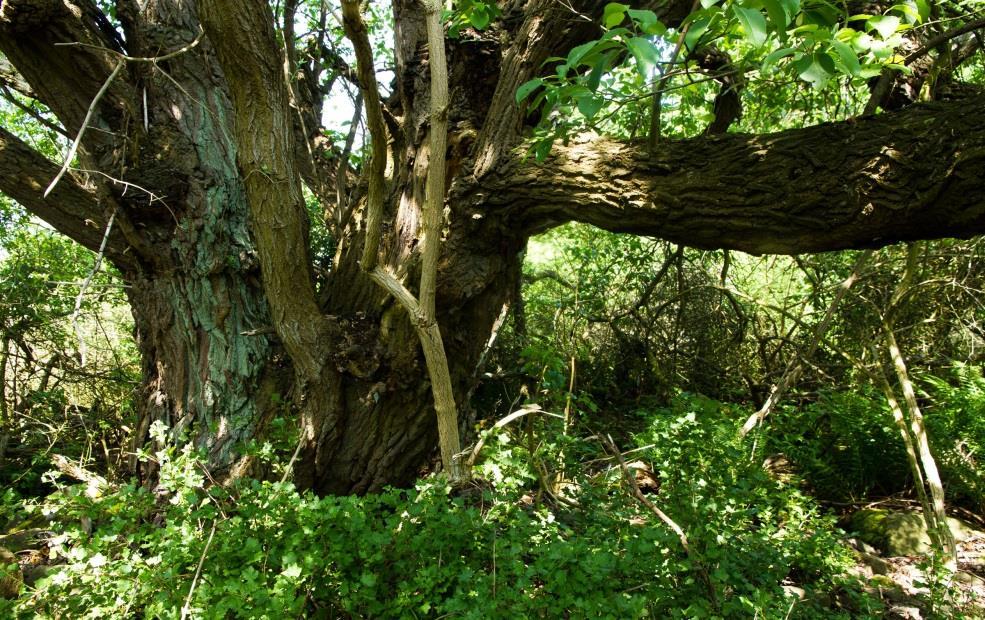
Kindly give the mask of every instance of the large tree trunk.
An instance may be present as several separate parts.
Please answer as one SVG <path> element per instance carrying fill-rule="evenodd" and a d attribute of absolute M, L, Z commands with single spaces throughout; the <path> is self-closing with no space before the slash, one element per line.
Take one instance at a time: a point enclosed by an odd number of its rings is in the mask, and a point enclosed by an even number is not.
<path fill-rule="evenodd" d="M 300 179 L 330 208 L 324 189 L 333 187 L 339 165 L 325 149 L 317 126 L 319 101 L 306 101 L 318 79 L 302 88 L 293 71 L 301 61 L 287 57 L 288 86 L 269 7 L 261 0 L 116 2 L 126 41 L 116 34 L 91 0 L 0 0 L 0 49 L 17 72 L 0 65 L 0 80 L 47 104 L 73 137 L 93 104 L 93 115 L 80 152 L 81 166 L 98 172 L 67 174 L 47 197 L 41 194 L 59 168 L 9 131 L 0 129 L 0 189 L 89 249 L 97 250 L 110 215 L 116 216 L 105 252 L 127 282 L 145 371 L 135 443 L 142 445 L 156 419 L 205 450 L 215 476 L 232 476 L 252 471 L 243 445 L 262 436 L 269 419 L 284 413 L 298 414 L 300 446 L 294 481 L 322 493 L 365 492 L 411 481 L 436 450 L 436 424 L 426 366 L 410 316 L 359 268 L 365 228 L 360 207 L 339 236 L 340 255 L 315 293 Z M 522 158 L 523 111 L 514 102 L 516 87 L 545 69 L 542 63 L 599 34 L 591 20 L 571 18 L 570 8 L 597 16 L 605 3 L 576 0 L 571 7 L 548 0 L 504 4 L 505 16 L 491 31 L 448 44 L 451 97 L 449 152 L 428 154 L 428 52 L 421 8 L 408 0 L 394 1 L 397 88 L 388 104 L 389 166 L 379 262 L 412 290 L 420 270 L 418 245 L 425 172 L 432 161 L 446 166 L 450 185 L 436 303 L 457 403 L 465 400 L 493 324 L 518 287 L 520 254 L 529 235 L 573 219 L 614 230 L 662 236 L 684 244 L 786 253 L 875 246 L 923 236 L 968 235 L 985 232 L 985 196 L 980 187 L 985 129 L 977 120 L 982 101 L 956 102 L 850 123 L 831 124 L 769 136 L 726 136 L 665 143 L 653 156 L 632 145 L 578 142 L 559 149 L 541 168 Z M 679 0 L 656 7 L 667 25 L 681 22 L 692 0 Z M 130 59 L 110 86 L 102 88 L 122 56 L 148 57 L 187 49 L 158 63 Z"/>
<path fill-rule="evenodd" d="M 163 421 L 175 439 L 184 435 L 206 451 L 214 475 L 221 476 L 247 464 L 239 458 L 243 448 L 281 408 L 278 404 L 286 398 L 291 376 L 273 356 L 276 349 L 269 341 L 269 319 L 265 301 L 258 290 L 256 278 L 224 263 L 228 255 L 214 252 L 203 243 L 204 253 L 217 260 L 218 269 L 129 276 L 129 297 L 136 325 L 136 337 L 141 355 L 144 381 L 138 400 L 139 419 L 134 439 L 136 449 L 145 443 L 151 422 Z M 137 472 L 138 462 L 134 457 L 130 466 Z"/>

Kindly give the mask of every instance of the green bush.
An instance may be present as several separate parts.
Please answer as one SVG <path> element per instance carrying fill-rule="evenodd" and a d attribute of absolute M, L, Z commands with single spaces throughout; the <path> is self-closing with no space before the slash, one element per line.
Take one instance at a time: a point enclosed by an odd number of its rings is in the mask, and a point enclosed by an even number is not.
<path fill-rule="evenodd" d="M 750 453 L 752 444 L 738 438 L 736 421 L 742 417 L 726 405 L 698 396 L 684 395 L 675 399 L 670 407 L 654 412 L 650 428 L 635 438 L 639 444 L 652 446 L 646 456 L 661 478 L 660 499 L 663 509 L 683 525 L 696 558 L 706 566 L 714 588 L 722 599 L 721 614 L 730 617 L 783 617 L 791 606 L 782 589 L 783 583 L 795 583 L 810 593 L 829 592 L 844 585 L 839 575 L 853 563 L 851 552 L 841 542 L 832 517 L 822 515 L 814 501 L 795 488 L 775 480 L 761 467 L 762 459 Z M 822 614 L 822 610 L 803 604 L 793 614 Z M 860 601 L 856 614 L 873 603 Z"/>
<path fill-rule="evenodd" d="M 321 497 L 298 493 L 290 483 L 248 481 L 228 489 L 204 486 L 200 459 L 192 450 L 159 452 L 160 484 L 154 492 L 130 484 L 93 498 L 80 487 L 64 486 L 35 509 L 62 523 L 53 546 L 65 564 L 1 611 L 16 617 L 180 617 L 183 607 L 200 618 L 367 617 L 406 618 L 631 617 L 826 617 L 849 613 L 827 610 L 813 594 L 842 587 L 841 573 L 850 563 L 850 553 L 838 542 L 835 528 L 806 497 L 770 479 L 739 446 L 728 413 L 716 402 L 681 396 L 670 409 L 644 412 L 653 419 L 635 456 L 654 463 L 664 484 L 653 499 L 686 530 L 692 553 L 685 553 L 677 537 L 624 491 L 619 467 L 585 466 L 568 474 L 572 484 L 568 502 L 549 505 L 532 501 L 537 477 L 521 475 L 530 461 L 521 444 L 491 441 L 489 460 L 508 473 L 497 488 L 482 486 L 453 492 L 441 478 L 424 479 L 415 489 L 396 489 L 363 497 Z M 592 442 L 585 437 L 544 444 L 584 459 Z M 811 593 L 807 601 L 784 597 L 784 582 L 796 583 Z M 868 609 L 860 602 L 855 615 Z"/>
<path fill-rule="evenodd" d="M 797 407 L 784 407 L 774 414 L 766 440 L 767 454 L 785 454 L 817 498 L 837 502 L 856 502 L 872 497 L 882 497 L 910 492 L 914 486 L 902 439 L 882 394 L 867 391 L 837 392 L 822 392 L 816 401 Z M 936 459 L 949 501 L 978 513 L 985 511 L 985 479 L 978 464 L 985 442 L 985 380 L 979 367 L 956 365 L 948 377 L 922 376 L 919 382 L 924 388 L 921 405 L 932 453 Z"/>

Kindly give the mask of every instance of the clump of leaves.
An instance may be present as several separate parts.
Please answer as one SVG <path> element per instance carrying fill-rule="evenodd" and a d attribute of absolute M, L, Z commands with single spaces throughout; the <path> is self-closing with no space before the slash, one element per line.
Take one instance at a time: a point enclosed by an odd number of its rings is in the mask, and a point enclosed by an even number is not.
<path fill-rule="evenodd" d="M 665 93 L 693 87 L 667 81 L 678 76 L 694 82 L 691 54 L 714 45 L 732 59 L 728 71 L 744 80 L 770 82 L 782 77 L 820 92 L 838 81 L 857 89 L 886 68 L 906 71 L 905 60 L 898 52 L 906 31 L 922 25 L 930 17 L 931 5 L 925 0 L 905 0 L 882 12 L 850 14 L 848 9 L 831 4 L 790 0 L 703 0 L 675 29 L 668 29 L 653 11 L 632 8 L 627 4 L 613 2 L 605 5 L 601 21 L 603 36 L 570 49 L 567 57 L 551 57 L 544 63 L 554 63 L 555 74 L 542 75 L 519 86 L 515 100 L 540 116 L 531 141 L 531 150 L 538 160 L 545 160 L 554 142 L 588 129 L 619 133 L 619 109 L 649 107 L 657 89 Z M 645 111 L 631 115 L 637 124 Z"/>

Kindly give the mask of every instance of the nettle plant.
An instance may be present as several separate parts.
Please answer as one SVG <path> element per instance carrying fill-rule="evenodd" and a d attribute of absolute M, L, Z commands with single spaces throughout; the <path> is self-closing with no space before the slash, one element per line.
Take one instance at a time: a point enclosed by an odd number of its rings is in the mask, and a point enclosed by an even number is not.
<path fill-rule="evenodd" d="M 793 81 L 821 91 L 840 81 L 858 87 L 888 69 L 907 71 L 904 57 L 898 53 L 905 32 L 927 21 L 931 10 L 928 0 L 906 0 L 878 14 L 850 14 L 847 9 L 824 1 L 800 0 L 745 0 L 741 2 L 697 0 L 694 11 L 675 29 L 668 29 L 653 11 L 636 9 L 621 3 L 607 3 L 602 18 L 603 36 L 571 49 L 566 57 L 551 57 L 544 63 L 555 63 L 555 73 L 524 82 L 516 92 L 516 103 L 527 102 L 527 112 L 541 114 L 532 142 L 532 151 L 538 160 L 545 160 L 554 141 L 588 129 L 636 137 L 634 131 L 617 122 L 621 108 L 660 99 L 661 94 L 699 83 L 732 78 L 736 90 L 747 80 Z"/>

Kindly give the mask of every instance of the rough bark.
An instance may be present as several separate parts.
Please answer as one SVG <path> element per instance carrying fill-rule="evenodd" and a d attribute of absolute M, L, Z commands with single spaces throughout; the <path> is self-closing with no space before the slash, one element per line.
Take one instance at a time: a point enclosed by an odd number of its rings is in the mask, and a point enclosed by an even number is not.
<path fill-rule="evenodd" d="M 265 1 L 252 0 L 225 5 L 209 0 L 201 0 L 200 11 L 204 26 L 214 46 L 230 87 L 235 118 L 233 122 L 239 172 L 245 184 L 253 235 L 257 248 L 264 288 L 273 316 L 274 325 L 304 381 L 316 381 L 321 373 L 323 341 L 327 328 L 316 303 L 310 256 L 306 235 L 307 220 L 297 170 L 294 164 L 293 124 L 290 112 L 288 88 L 278 58 L 272 15 Z"/>
<path fill-rule="evenodd" d="M 800 253 L 880 246 L 907 240 L 942 237 L 967 237 L 985 232 L 985 199 L 979 182 L 985 166 L 985 135 L 978 117 L 985 98 L 980 97 L 954 102 L 919 105 L 898 113 L 764 135 L 727 134 L 666 143 L 651 157 L 642 146 L 595 139 L 574 142 L 567 147 L 557 146 L 544 166 L 518 155 L 475 187 L 461 188 L 461 199 L 491 209 L 510 210 L 514 224 L 533 233 L 575 219 L 614 231 L 655 236 L 693 247 L 735 249 L 753 253 Z"/>

